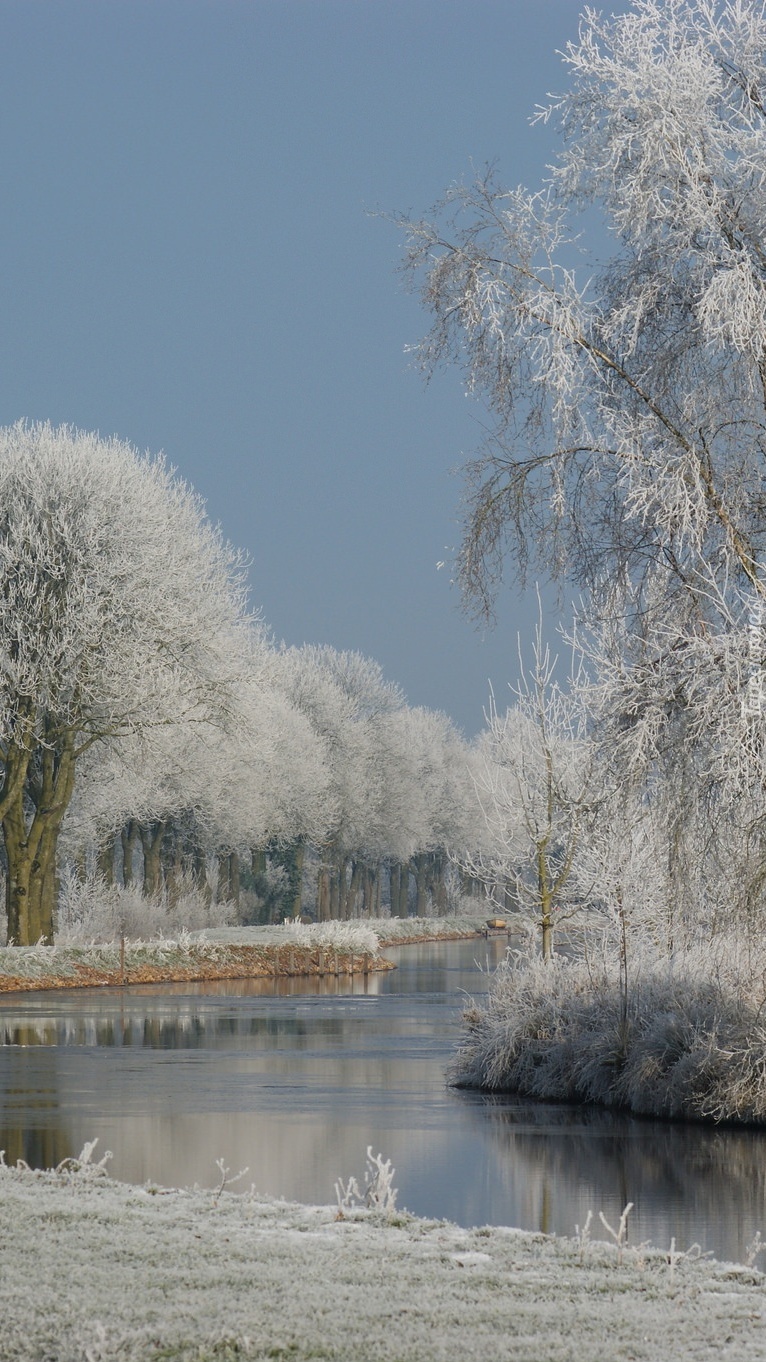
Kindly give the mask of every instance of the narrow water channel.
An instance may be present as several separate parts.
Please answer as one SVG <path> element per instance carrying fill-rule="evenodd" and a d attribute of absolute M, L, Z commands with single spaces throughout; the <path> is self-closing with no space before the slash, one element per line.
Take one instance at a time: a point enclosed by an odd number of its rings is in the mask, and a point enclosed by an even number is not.
<path fill-rule="evenodd" d="M 95 1137 L 114 1154 L 110 1170 L 118 1179 L 167 1185 L 216 1185 L 220 1158 L 232 1172 L 250 1169 L 237 1186 L 300 1201 L 333 1203 L 335 1180 L 363 1173 L 367 1146 L 393 1160 L 401 1204 L 416 1214 L 471 1225 L 490 1223 L 568 1234 L 601 1210 L 614 1225 L 624 1205 L 632 1200 L 631 1239 L 665 1247 L 698 1244 L 722 1258 L 744 1260 L 757 1229 L 766 1236 L 766 1132 L 722 1130 L 633 1119 L 604 1112 L 466 1094 L 447 1089 L 443 1074 L 458 1038 L 464 995 L 479 996 L 486 989 L 486 973 L 502 956 L 506 942 L 498 939 L 404 947 L 390 952 L 399 968 L 364 980 L 260 981 L 13 995 L 0 1000 L 0 1143 L 9 1162 L 21 1156 L 33 1166 L 51 1166 Z"/>

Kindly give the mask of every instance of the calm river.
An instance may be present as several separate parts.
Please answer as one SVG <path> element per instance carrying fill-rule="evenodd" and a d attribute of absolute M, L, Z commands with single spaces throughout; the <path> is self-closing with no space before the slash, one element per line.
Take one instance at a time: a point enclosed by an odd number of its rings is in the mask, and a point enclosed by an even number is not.
<path fill-rule="evenodd" d="M 111 1173 L 122 1181 L 216 1185 L 220 1157 L 232 1171 L 250 1170 L 237 1186 L 305 1202 L 333 1202 L 336 1178 L 363 1175 L 367 1145 L 394 1162 L 400 1205 L 421 1216 L 449 1219 L 467 1226 L 493 1223 L 571 1235 L 591 1210 L 615 1223 L 625 1203 L 634 1201 L 630 1238 L 667 1248 L 673 1236 L 679 1249 L 696 1242 L 719 1257 L 742 1261 L 757 1230 L 766 1235 L 766 1133 L 718 1130 L 617 1117 L 604 1112 L 464 1094 L 445 1088 L 444 1071 L 458 1038 L 463 997 L 485 992 L 486 971 L 502 957 L 506 943 L 500 938 L 391 949 L 397 970 L 353 981 L 339 980 L 189 984 L 9 996 L 0 1001 L 0 1144 L 10 1162 L 21 1156 L 34 1166 L 50 1166 L 98 1136 L 98 1151 L 113 1150 Z"/>

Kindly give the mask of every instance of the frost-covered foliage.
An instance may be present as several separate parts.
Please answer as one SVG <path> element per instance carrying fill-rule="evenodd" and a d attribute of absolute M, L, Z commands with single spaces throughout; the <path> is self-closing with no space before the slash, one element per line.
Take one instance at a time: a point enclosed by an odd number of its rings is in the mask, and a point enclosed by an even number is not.
<path fill-rule="evenodd" d="M 346 951 L 376 955 L 379 948 L 378 936 L 372 927 L 366 922 L 354 921 L 331 921 L 317 924 L 286 923 L 283 930 L 286 941 L 300 946 L 321 947 L 325 946 L 337 951 Z"/>
<path fill-rule="evenodd" d="M 468 900 L 467 905 L 473 906 L 474 912 L 459 911 L 447 916 L 437 917 L 384 918 L 370 921 L 370 925 L 382 943 L 394 945 L 400 943 L 446 939 L 472 936 L 486 927 L 487 913 L 477 914 L 475 900 Z"/>
<path fill-rule="evenodd" d="M 335 1185 L 339 1215 L 358 1207 L 366 1207 L 390 1217 L 395 1213 L 398 1193 L 393 1184 L 395 1172 L 390 1160 L 384 1160 L 381 1154 L 373 1155 L 372 1146 L 368 1146 L 366 1154 L 366 1168 L 363 1189 L 353 1175 L 345 1183 L 339 1178 Z"/>
<path fill-rule="evenodd" d="M 211 1191 L 126 1186 L 87 1173 L 95 1167 L 92 1155 L 55 1173 L 0 1165 L 0 1191 L 5 1218 L 14 1231 L 0 1239 L 0 1268 L 3 1280 L 3 1354 L 14 1362 L 34 1362 L 54 1356 L 61 1362 L 141 1362 L 160 1357 L 196 1362 L 289 1357 L 294 1362 L 324 1357 L 339 1362 L 458 1362 L 489 1357 L 504 1362 L 526 1357 L 561 1362 L 570 1357 L 606 1362 L 628 1356 L 652 1362 L 717 1362 L 728 1356 L 740 1362 L 760 1362 L 764 1354 L 763 1275 L 751 1267 L 720 1264 L 674 1244 L 656 1249 L 622 1242 L 604 1243 L 589 1231 L 571 1239 L 493 1227 L 471 1229 L 361 1209 L 293 1205 L 224 1189 L 211 1168 Z M 66 1291 L 61 1289 L 61 1263 L 67 1264 Z"/>
<path fill-rule="evenodd" d="M 457 1085 L 523 1093 L 538 1098 L 598 1103 L 647 1115 L 766 1124 L 766 950 L 763 946 L 719 939 L 668 957 L 645 946 L 631 958 L 629 985 L 625 983 L 618 952 L 603 941 L 575 958 L 556 957 L 550 962 L 512 957 L 493 975 L 486 1007 L 471 1006 L 465 1013 L 466 1033 L 450 1074 Z"/>
<path fill-rule="evenodd" d="M 161 461 L 142 456 L 126 444 L 71 429 L 21 423 L 0 431 L 0 809 L 8 869 L 8 936 L 23 944 L 52 935 L 58 834 L 73 792 L 78 762 L 89 748 L 182 720 L 225 724 L 238 657 L 237 640 L 244 602 L 238 560 L 207 520 L 198 497 Z"/>
<path fill-rule="evenodd" d="M 699 0 L 636 0 L 626 13 L 611 17 L 586 9 L 578 37 L 562 53 L 570 88 L 538 113 L 561 128 L 563 152 L 542 192 L 504 191 L 489 178 L 451 191 L 434 222 L 411 221 L 408 265 L 434 318 L 433 330 L 417 352 L 426 370 L 445 360 L 462 364 L 470 388 L 484 396 L 497 421 L 483 457 L 469 470 L 468 518 L 460 565 L 465 588 L 487 606 L 508 548 L 522 569 L 533 552 L 548 571 L 572 573 L 605 600 L 613 583 L 630 584 L 643 609 L 690 597 L 703 612 L 711 579 L 722 589 L 750 588 L 763 597 L 759 567 L 765 532 L 760 488 L 766 342 L 766 274 L 764 256 L 766 148 L 765 91 L 766 15 L 761 4 Z M 615 254 L 602 266 L 588 259 L 577 273 L 579 211 L 594 205 L 614 238 Z"/>
<path fill-rule="evenodd" d="M 180 969 L 185 973 L 193 967 L 198 978 L 205 977 L 205 971 L 226 960 L 226 948 L 213 942 L 201 942 L 182 929 L 176 937 L 155 938 L 151 941 L 133 940 L 124 945 L 119 941 L 101 943 L 86 941 L 65 945 L 58 944 L 0 948 L 0 977 L 39 983 L 47 988 L 67 985 L 119 982 L 122 967 L 140 972 L 157 970 L 157 981 L 172 977 L 175 970 Z"/>
<path fill-rule="evenodd" d="M 178 893 L 171 898 L 165 890 L 154 898 L 147 898 L 138 889 L 106 884 L 97 878 L 80 881 L 71 873 L 64 877 L 58 905 L 56 941 L 63 946 L 97 942 L 107 943 L 125 939 L 146 941 L 177 936 L 182 932 L 227 925 L 236 916 L 232 903 L 213 904 L 191 881 L 178 886 Z"/>
<path fill-rule="evenodd" d="M 205 939 L 227 943 L 238 942 L 313 949 L 326 949 L 334 952 L 377 955 L 379 950 L 379 938 L 373 924 L 357 920 L 347 921 L 330 921 L 322 923 L 303 923 L 289 920 L 284 923 L 272 926 L 215 928 L 204 933 Z"/>
<path fill-rule="evenodd" d="M 94 933 L 110 935 L 114 917 L 131 917 L 130 932 L 146 933 L 223 919 L 190 900 L 183 881 L 191 875 L 205 898 L 218 882 L 218 899 L 237 904 L 241 887 L 254 896 L 271 882 L 269 912 L 299 912 L 302 863 L 307 843 L 322 849 L 320 917 L 343 918 L 380 909 L 383 862 L 392 857 L 401 867 L 406 912 L 411 857 L 429 857 L 446 865 L 446 843 L 469 835 L 473 808 L 467 776 L 467 746 L 446 717 L 408 708 L 400 691 L 370 658 L 329 648 L 276 648 L 258 619 L 246 618 L 240 559 L 221 539 L 194 493 L 161 460 L 142 456 L 125 443 L 65 428 L 21 424 L 0 432 L 0 814 L 7 864 L 8 938 L 19 945 L 52 939 L 61 855 L 79 871 L 119 880 L 127 894 L 116 907 L 102 900 Z M 168 909 L 164 923 L 150 921 L 132 886 L 140 875 L 144 898 Z M 58 911 L 59 924 L 96 913 L 96 901 L 73 908 L 66 896 Z M 288 865 L 282 893 L 275 892 L 274 871 L 281 858 Z M 418 909 L 428 906 L 421 864 Z M 248 861 L 250 884 L 241 884 Z"/>
<path fill-rule="evenodd" d="M 569 688 L 563 688 L 555 678 L 556 663 L 537 628 L 532 669 L 512 691 L 515 702 L 504 712 L 498 711 L 493 694 L 485 730 L 478 740 L 474 783 L 485 826 L 483 839 L 474 853 L 457 857 L 459 864 L 484 884 L 498 911 L 505 912 L 509 898 L 540 930 L 542 953 L 547 959 L 553 950 L 553 931 L 582 901 L 582 877 L 576 874 L 592 806 L 603 793 L 603 780 L 595 768 L 595 750 L 588 734 L 589 712 L 581 684 L 574 677 Z"/>
<path fill-rule="evenodd" d="M 557 1097 L 573 1093 L 650 1110 L 760 1119 L 759 993 L 747 970 L 719 990 L 705 982 L 705 960 L 731 959 L 741 939 L 756 956 L 766 908 L 766 496 L 766 6 L 744 0 L 635 0 L 617 15 L 586 8 L 576 37 L 562 52 L 565 88 L 537 111 L 561 132 L 561 152 L 539 191 L 505 190 L 491 174 L 451 189 L 430 220 L 409 221 L 405 266 L 432 319 L 431 331 L 415 352 L 426 371 L 454 362 L 492 414 L 487 444 L 468 468 L 464 534 L 457 565 L 468 601 L 488 615 L 508 560 L 522 580 L 531 566 L 584 593 L 577 630 L 589 681 L 584 739 L 597 780 L 582 804 L 555 779 L 562 755 L 540 742 L 546 709 L 527 733 L 518 711 L 489 717 L 482 791 L 498 869 L 523 888 L 521 832 L 545 882 L 558 865 L 568 872 L 557 896 L 595 908 L 612 926 L 613 965 L 607 981 L 591 980 L 586 963 L 556 964 L 548 979 L 533 965 L 502 987 L 508 1022 L 486 1032 L 499 1057 L 491 1078 Z M 504 743 L 515 750 L 508 778 L 491 772 Z M 530 787 L 528 751 L 542 750 Z"/>
<path fill-rule="evenodd" d="M 766 415 L 766 12 L 761 4 L 699 0 L 637 0 L 625 13 L 610 17 L 586 9 L 578 37 L 562 54 L 570 88 L 539 111 L 562 131 L 562 151 L 542 192 L 504 191 L 489 179 L 452 190 L 433 221 L 411 222 L 408 264 L 435 324 L 417 353 L 426 369 L 455 360 L 491 409 L 496 423 L 483 454 L 469 467 L 466 528 L 459 562 L 464 588 L 487 611 L 508 555 L 521 575 L 535 559 L 544 572 L 584 586 L 583 618 L 593 631 L 600 717 L 611 725 L 620 787 L 665 781 L 672 767 L 676 789 L 684 761 L 698 810 L 704 806 L 719 828 L 738 826 L 749 864 L 744 880 L 759 899 L 763 826 L 766 599 L 766 505 L 763 494 Z M 600 217 L 615 246 L 606 264 L 582 263 L 589 228 Z"/>

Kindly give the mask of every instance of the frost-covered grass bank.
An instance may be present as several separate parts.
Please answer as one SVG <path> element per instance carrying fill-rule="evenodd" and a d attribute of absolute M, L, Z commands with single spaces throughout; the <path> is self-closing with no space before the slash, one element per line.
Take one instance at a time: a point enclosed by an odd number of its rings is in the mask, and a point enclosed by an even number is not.
<path fill-rule="evenodd" d="M 766 1123 L 766 952 L 761 944 L 724 938 L 662 958 L 647 947 L 628 962 L 627 982 L 618 959 L 601 949 L 576 960 L 558 957 L 550 962 L 511 956 L 493 975 L 487 1004 L 465 1010 L 466 1034 L 452 1067 L 450 1078 L 459 1086 L 515 1092 L 541 1099 L 596 1103 L 647 1115 L 753 1124 Z"/>
<path fill-rule="evenodd" d="M 381 946 L 474 936 L 481 920 L 467 917 L 362 920 L 308 924 L 293 922 L 271 927 L 218 927 L 191 934 L 183 930 L 171 939 L 89 942 L 66 936 L 62 945 L 0 948 L 0 992 L 67 987 L 86 987 L 138 983 L 349 974 L 390 968 L 389 962 L 381 955 Z"/>
<path fill-rule="evenodd" d="M 469 1230 L 398 1214 L 353 1210 L 338 1220 L 336 1206 L 302 1206 L 224 1191 L 182 1191 L 118 1184 L 86 1168 L 56 1173 L 0 1168 L 0 1273 L 3 1301 L 0 1355 L 4 1362 L 116 1362 L 225 1359 L 332 1359 L 336 1362 L 558 1362 L 748 1362 L 766 1355 L 766 1285 L 760 1272 L 673 1252 L 595 1242 L 586 1233 L 570 1240 L 498 1228 Z"/>
<path fill-rule="evenodd" d="M 483 915 L 454 914 L 440 917 L 386 917 L 306 924 L 291 921 L 275 926 L 253 927 L 229 926 L 204 931 L 205 939 L 220 942 L 263 943 L 280 944 L 286 941 L 323 943 L 330 947 L 352 941 L 356 950 L 376 950 L 379 946 L 469 938 L 486 927 L 487 913 Z"/>
<path fill-rule="evenodd" d="M 285 933 L 278 939 L 242 940 L 242 933 L 233 933 L 233 940 L 212 940 L 182 932 L 177 939 L 19 948 L 13 947 L 0 948 L 0 992 L 145 983 L 177 982 L 362 973 L 391 967 L 379 952 L 376 938 L 368 931 L 331 938 L 326 932 L 301 935 Z"/>

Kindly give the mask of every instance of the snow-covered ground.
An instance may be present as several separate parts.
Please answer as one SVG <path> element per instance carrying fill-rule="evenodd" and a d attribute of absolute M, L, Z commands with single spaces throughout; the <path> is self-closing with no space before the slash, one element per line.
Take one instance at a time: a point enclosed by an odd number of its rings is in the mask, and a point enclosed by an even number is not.
<path fill-rule="evenodd" d="M 0 1168 L 0 1358 L 9 1362 L 106 1362 L 110 1359 L 291 1359 L 336 1359 L 340 1362 L 654 1362 L 749 1361 L 766 1357 L 766 1279 L 757 1271 L 664 1251 L 595 1242 L 586 1233 L 570 1240 L 499 1228 L 467 1230 L 383 1211 L 347 1210 L 339 1220 L 337 1206 L 312 1207 L 271 1201 L 226 1186 L 221 1190 L 171 1190 L 114 1183 L 103 1176 L 93 1160 L 82 1169 L 56 1173 Z"/>
<path fill-rule="evenodd" d="M 473 936 L 486 926 L 486 915 L 452 915 L 440 917 L 375 918 L 305 924 L 289 920 L 278 925 L 253 927 L 231 926 L 207 929 L 192 934 L 193 939 L 228 944 L 280 945 L 288 944 L 375 953 L 379 946 Z"/>

